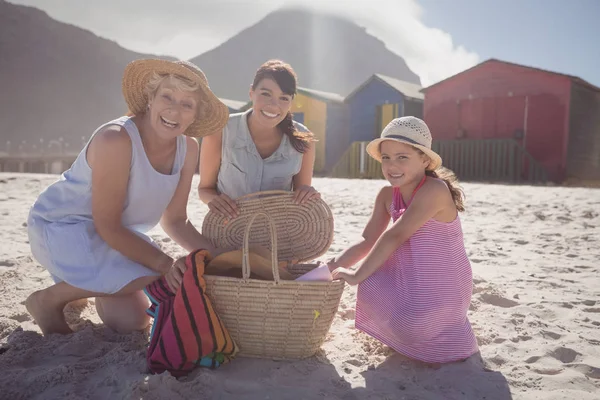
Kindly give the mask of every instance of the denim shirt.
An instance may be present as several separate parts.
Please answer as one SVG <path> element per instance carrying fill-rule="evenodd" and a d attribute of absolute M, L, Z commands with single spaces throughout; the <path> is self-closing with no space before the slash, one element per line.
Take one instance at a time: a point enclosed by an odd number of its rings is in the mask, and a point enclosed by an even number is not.
<path fill-rule="evenodd" d="M 221 163 L 218 176 L 217 188 L 219 193 L 223 193 L 234 199 L 255 192 L 271 190 L 292 190 L 292 178 L 300 172 L 303 154 L 295 150 L 289 139 L 288 135 L 284 135 L 277 150 L 266 159 L 262 159 L 249 132 L 247 119 L 252 109 L 245 112 L 230 115 L 228 123 L 222 132 L 222 146 Z M 294 120 L 294 125 L 299 132 L 307 132 L 308 128 Z"/>

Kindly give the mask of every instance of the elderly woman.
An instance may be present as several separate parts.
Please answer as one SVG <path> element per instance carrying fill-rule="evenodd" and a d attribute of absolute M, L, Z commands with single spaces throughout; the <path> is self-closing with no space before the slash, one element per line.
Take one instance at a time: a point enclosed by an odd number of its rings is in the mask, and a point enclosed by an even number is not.
<path fill-rule="evenodd" d="M 278 60 L 270 60 L 262 65 L 256 72 L 249 94 L 253 106 L 248 111 L 231 115 L 224 130 L 203 139 L 199 166 L 200 172 L 200 181 L 198 189 L 200 199 L 212 210 L 233 219 L 238 215 L 235 199 L 246 194 L 269 190 L 280 190 L 295 191 L 295 202 L 302 203 L 320 195 L 311 185 L 315 156 L 314 135 L 303 125 L 293 120 L 291 112 L 292 101 L 297 89 L 297 76 L 290 65 Z"/>
<path fill-rule="evenodd" d="M 63 309 L 67 303 L 95 296 L 98 314 L 106 325 L 121 333 L 144 329 L 150 323 L 145 311 L 149 303 L 141 289 L 164 274 L 171 289 L 179 288 L 185 265 L 160 250 L 146 234 L 158 223 L 173 240 L 188 251 L 200 248 L 214 250 L 188 220 L 186 208 L 192 180 L 198 161 L 199 145 L 192 137 L 200 137 L 221 130 L 227 122 L 228 110 L 210 90 L 206 77 L 198 67 L 188 62 L 157 60 L 137 60 L 126 67 L 123 80 L 123 93 L 132 116 L 124 116 L 99 127 L 72 166 L 61 178 L 43 191 L 31 209 L 28 220 L 28 230 L 32 254 L 50 273 L 55 282 L 53 286 L 31 294 L 26 301 L 26 306 L 44 334 L 72 332 L 65 320 Z"/>

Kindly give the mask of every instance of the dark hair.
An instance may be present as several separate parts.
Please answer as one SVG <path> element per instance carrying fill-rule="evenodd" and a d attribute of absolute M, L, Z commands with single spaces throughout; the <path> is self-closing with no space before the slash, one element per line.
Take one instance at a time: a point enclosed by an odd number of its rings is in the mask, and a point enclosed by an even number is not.
<path fill-rule="evenodd" d="M 297 77 L 293 69 L 290 65 L 279 60 L 269 60 L 259 67 L 255 75 L 251 90 L 256 90 L 259 83 L 264 79 L 273 79 L 279 86 L 284 93 L 293 97 L 296 93 L 297 83 Z M 309 147 L 309 143 L 314 140 L 314 135 L 310 132 L 298 132 L 294 126 L 292 113 L 288 112 L 284 119 L 278 125 L 279 129 L 288 136 L 292 145 L 298 152 L 303 153 L 307 151 Z"/>

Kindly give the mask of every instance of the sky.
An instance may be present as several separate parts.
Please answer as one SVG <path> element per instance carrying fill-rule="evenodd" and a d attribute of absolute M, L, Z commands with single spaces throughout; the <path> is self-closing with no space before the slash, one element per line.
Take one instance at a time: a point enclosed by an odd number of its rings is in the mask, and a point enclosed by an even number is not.
<path fill-rule="evenodd" d="M 90 2 L 78 0 L 9 0 L 13 3 L 34 6 L 47 12 L 52 18 L 87 29 L 102 37 L 113 40 L 128 49 L 145 53 L 170 55 L 184 59 L 191 58 L 211 49 L 280 7 L 301 5 L 346 17 L 367 28 L 368 32 L 383 41 L 390 50 L 403 57 L 409 66 L 421 79 L 422 85 L 427 86 L 453 75 L 489 58 L 495 58 L 578 76 L 600 87 L 600 50 L 595 42 L 600 35 L 600 0 L 331 0 L 171 0 L 167 2 L 154 0 L 104 0 L 100 2 Z"/>

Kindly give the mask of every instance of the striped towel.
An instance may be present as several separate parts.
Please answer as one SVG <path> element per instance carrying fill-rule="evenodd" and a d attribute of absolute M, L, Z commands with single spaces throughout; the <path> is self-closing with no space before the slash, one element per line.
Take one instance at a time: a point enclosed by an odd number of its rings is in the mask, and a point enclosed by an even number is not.
<path fill-rule="evenodd" d="M 180 288 L 175 295 L 170 291 L 164 277 L 147 286 L 144 291 L 152 303 L 147 312 L 154 319 L 147 356 L 148 367 L 152 373 L 161 373 L 168 370 L 174 377 L 185 376 L 198 365 L 213 368 L 231 360 L 239 350 L 213 308 L 210 300 L 205 293 L 206 285 L 203 277 L 206 259 L 210 254 L 205 250 L 196 250 L 188 255 L 186 259 L 187 268 Z"/>

